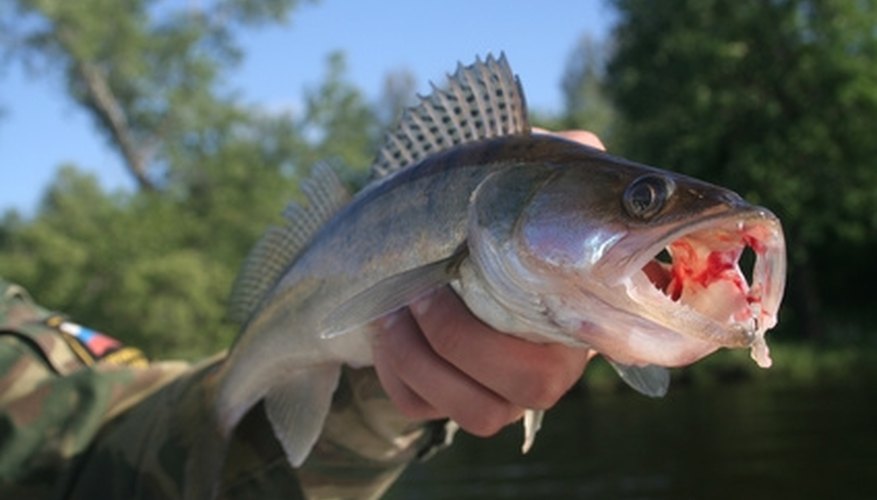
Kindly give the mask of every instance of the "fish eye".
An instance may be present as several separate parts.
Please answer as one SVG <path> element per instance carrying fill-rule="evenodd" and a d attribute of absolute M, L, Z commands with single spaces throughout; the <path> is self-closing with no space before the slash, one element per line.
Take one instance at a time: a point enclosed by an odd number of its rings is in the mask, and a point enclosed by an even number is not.
<path fill-rule="evenodd" d="M 662 209 L 672 193 L 674 185 L 671 180 L 665 177 L 653 174 L 647 174 L 633 181 L 624 192 L 623 201 L 624 207 L 630 216 L 644 220 L 649 219 L 657 214 Z"/>

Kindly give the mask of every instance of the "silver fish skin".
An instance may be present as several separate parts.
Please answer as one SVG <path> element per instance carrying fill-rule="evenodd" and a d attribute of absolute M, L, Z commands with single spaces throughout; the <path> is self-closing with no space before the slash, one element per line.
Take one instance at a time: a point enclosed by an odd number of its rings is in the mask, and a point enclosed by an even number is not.
<path fill-rule="evenodd" d="M 217 407 L 220 426 L 226 436 L 251 407 L 263 399 L 269 419 L 293 466 L 302 464 L 320 433 L 343 364 L 357 367 L 371 365 L 371 321 L 438 287 L 451 284 L 476 316 L 497 329 L 528 340 L 595 349 L 609 359 L 626 382 L 647 395 L 662 396 L 669 380 L 664 367 L 687 365 L 722 347 L 749 348 L 760 365 L 770 365 L 763 333 L 775 324 L 785 278 L 785 249 L 780 221 L 766 209 L 750 205 L 731 191 L 685 176 L 634 163 L 568 140 L 529 132 L 520 86 L 502 57 L 458 69 L 447 90 L 437 89 L 409 114 L 402 133 L 391 135 L 374 172 L 382 176 L 318 225 L 301 248 L 283 255 L 280 266 L 254 267 L 258 300 L 246 299 L 252 311 L 221 370 Z M 542 415 L 528 414 L 525 449 L 531 444 Z M 749 277 L 741 270 L 738 261 L 749 248 L 756 261 Z M 673 262 L 659 260 L 665 248 Z"/>

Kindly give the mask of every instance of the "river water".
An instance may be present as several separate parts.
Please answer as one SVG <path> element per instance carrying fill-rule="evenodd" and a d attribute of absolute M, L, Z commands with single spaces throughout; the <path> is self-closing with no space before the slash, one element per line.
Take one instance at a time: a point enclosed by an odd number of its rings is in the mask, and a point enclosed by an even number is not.
<path fill-rule="evenodd" d="M 580 498 L 637 499 L 801 499 L 877 499 L 877 393 L 873 389 L 848 387 L 780 389 L 743 384 L 710 388 L 672 387 L 666 399 L 652 400 L 629 391 L 613 393 L 570 395 L 548 414 L 532 451 L 524 457 L 520 453 L 522 428 L 516 425 L 487 440 L 459 434 L 453 447 L 425 463 L 412 466 L 389 493 L 391 499 L 523 499 Z"/>

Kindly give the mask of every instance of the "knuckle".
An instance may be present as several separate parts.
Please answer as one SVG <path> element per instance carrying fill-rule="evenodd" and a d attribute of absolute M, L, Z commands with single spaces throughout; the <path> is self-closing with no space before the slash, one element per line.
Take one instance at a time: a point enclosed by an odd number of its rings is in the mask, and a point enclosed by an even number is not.
<path fill-rule="evenodd" d="M 560 134 L 567 138 L 593 147 L 597 147 L 603 149 L 604 147 L 602 142 L 597 135 L 591 132 L 582 130 L 575 130 L 569 131 Z"/>
<path fill-rule="evenodd" d="M 535 369 L 517 385 L 522 406 L 535 409 L 547 409 L 553 406 L 562 398 L 577 379 L 576 371 L 559 362 L 554 364 L 546 364 Z"/>
<path fill-rule="evenodd" d="M 389 359 L 394 369 L 399 373 L 406 373 L 410 372 L 417 362 L 418 357 L 404 351 L 394 351 L 390 353 Z"/>
<path fill-rule="evenodd" d="M 391 398 L 397 409 L 405 416 L 409 418 L 417 418 L 418 414 L 418 409 L 414 401 L 410 398 L 398 395 L 391 395 Z"/>
<path fill-rule="evenodd" d="M 430 406 L 418 398 L 403 396 L 399 396 L 392 398 L 398 410 L 406 417 L 412 420 L 426 420 L 432 418 L 435 412 L 433 410 Z"/>
<path fill-rule="evenodd" d="M 457 422 L 465 431 L 480 437 L 490 437 L 497 433 L 507 425 L 515 421 L 518 417 L 519 410 L 510 404 L 498 403 L 477 409 L 480 411 L 472 413 L 462 421 Z"/>
<path fill-rule="evenodd" d="M 546 393 L 546 387 L 549 385 L 542 378 L 528 377 L 517 385 L 517 396 L 515 400 L 524 407 L 535 409 L 546 409 L 546 405 L 551 406 L 553 402 L 550 401 Z"/>
<path fill-rule="evenodd" d="M 450 360 L 457 359 L 467 348 L 466 334 L 469 330 L 467 320 L 469 316 L 468 311 L 457 296 L 449 289 L 441 289 L 425 301 L 415 305 L 412 309 L 412 313 L 433 351 L 441 357 Z"/>
<path fill-rule="evenodd" d="M 435 352 L 445 359 L 453 359 L 460 351 L 463 347 L 464 336 L 461 334 L 460 330 L 454 327 L 452 322 L 450 322 L 424 332 L 430 344 Z"/>
<path fill-rule="evenodd" d="M 538 409 L 548 409 L 555 405 L 562 397 L 566 392 L 568 387 L 565 382 L 556 377 L 545 377 L 530 386 L 531 408 Z"/>

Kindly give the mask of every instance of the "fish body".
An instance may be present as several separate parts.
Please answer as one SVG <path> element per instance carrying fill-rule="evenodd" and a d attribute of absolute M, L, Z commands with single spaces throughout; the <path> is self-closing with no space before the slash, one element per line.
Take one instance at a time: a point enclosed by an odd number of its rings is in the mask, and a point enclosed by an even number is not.
<path fill-rule="evenodd" d="M 521 88 L 503 57 L 459 68 L 446 89 L 437 89 L 407 113 L 400 128 L 390 135 L 373 169 L 378 178 L 349 201 L 331 172 L 322 167 L 306 189 L 311 207 L 290 210 L 287 227 L 271 231 L 249 257 L 236 292 L 245 324 L 221 371 L 217 412 L 226 435 L 260 399 L 292 465 L 301 465 L 320 433 L 343 364 L 358 367 L 371 365 L 371 321 L 442 285 L 451 284 L 474 314 L 496 329 L 536 342 L 553 342 L 596 350 L 608 358 L 627 382 L 647 395 L 663 395 L 669 381 L 665 368 L 689 364 L 722 347 L 749 348 L 761 366 L 770 365 L 763 333 L 775 324 L 784 284 L 785 251 L 780 222 L 768 210 L 748 204 L 731 191 L 688 177 L 624 160 L 575 142 L 530 132 Z M 738 262 L 747 247 L 756 255 L 751 277 L 741 271 Z M 525 448 L 531 443 L 541 415 L 528 414 Z M 663 263 L 657 257 L 665 249 L 673 260 Z"/>

